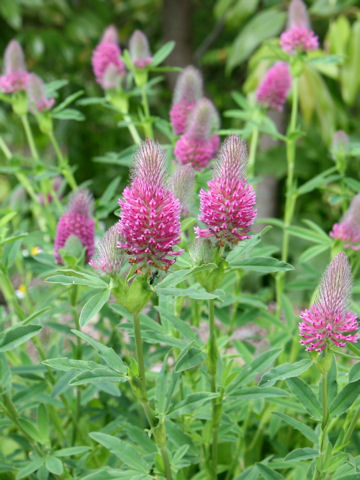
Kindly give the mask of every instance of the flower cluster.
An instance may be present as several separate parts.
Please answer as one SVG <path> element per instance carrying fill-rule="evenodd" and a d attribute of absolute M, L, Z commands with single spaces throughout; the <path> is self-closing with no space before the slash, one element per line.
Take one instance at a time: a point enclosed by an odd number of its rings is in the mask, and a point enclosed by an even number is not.
<path fill-rule="evenodd" d="M 140 69 L 144 69 L 146 67 L 152 62 L 152 58 L 147 37 L 140 31 L 136 30 L 131 37 L 129 41 L 129 51 L 132 62 L 134 66 Z"/>
<path fill-rule="evenodd" d="M 276 110 L 281 111 L 286 101 L 287 96 L 291 86 L 291 77 L 288 63 L 283 62 L 278 62 L 269 69 L 263 81 L 259 87 L 256 94 L 258 102 L 269 108 Z"/>
<path fill-rule="evenodd" d="M 211 159 L 214 158 L 219 147 L 220 140 L 217 135 L 213 135 L 213 131 L 219 127 L 219 118 L 216 109 L 210 100 L 203 97 L 195 106 L 189 118 L 187 127 L 184 133 L 177 142 L 174 151 L 176 158 L 183 164 L 191 164 L 195 170 L 200 170 L 208 166 Z"/>
<path fill-rule="evenodd" d="M 166 176 L 165 167 L 165 154 L 157 143 L 147 140 L 140 148 L 135 157 L 135 167 L 131 186 L 125 188 L 122 199 L 118 200 L 121 208 L 121 217 L 119 223 L 119 233 L 123 239 L 119 243 L 119 247 L 124 249 L 127 254 L 131 257 L 129 261 L 136 264 L 140 273 L 146 267 L 150 273 L 151 268 L 165 270 L 176 260 L 168 257 L 179 255 L 182 251 L 173 251 L 173 247 L 180 242 L 180 202 L 165 185 Z"/>
<path fill-rule="evenodd" d="M 299 325 L 301 344 L 305 345 L 307 350 L 320 352 L 333 344 L 338 347 L 344 347 L 347 342 L 357 342 L 358 338 L 358 325 L 356 313 L 348 311 L 348 305 L 350 298 L 352 287 L 352 278 L 349 262 L 345 254 L 341 251 L 332 261 L 327 268 L 320 283 L 319 291 L 316 302 L 308 309 L 302 312 L 300 316 L 302 320 Z"/>
<path fill-rule="evenodd" d="M 255 206 L 256 198 L 255 192 L 251 185 L 247 184 L 244 174 L 247 157 L 247 151 L 245 143 L 235 134 L 226 139 L 220 150 L 213 179 L 208 182 L 209 191 L 200 190 L 200 214 L 199 219 L 208 227 L 205 229 L 195 228 L 198 237 L 215 237 L 221 245 L 233 245 L 244 239 L 249 238 L 248 233 L 256 217 L 256 210 Z"/>
<path fill-rule="evenodd" d="M 280 43 L 281 47 L 285 52 L 290 54 L 299 51 L 310 51 L 317 50 L 319 46 L 318 38 L 311 29 L 308 15 L 306 7 L 302 0 L 292 0 L 289 7 L 288 18 L 288 28 L 281 36 Z"/>
<path fill-rule="evenodd" d="M 86 249 L 86 261 L 90 260 L 94 252 L 94 231 L 95 225 L 94 221 L 91 217 L 93 208 L 93 200 L 90 194 L 87 190 L 80 190 L 73 193 L 70 198 L 67 211 L 60 217 L 57 228 L 54 250 L 55 259 L 58 264 L 62 264 L 62 258 L 59 250 L 64 248 L 69 238 L 73 236 L 78 238 Z"/>
<path fill-rule="evenodd" d="M 349 249 L 356 250 L 360 250 L 360 193 L 353 198 L 353 199 L 348 210 L 345 214 L 339 223 L 335 223 L 330 233 L 330 237 L 341 240 L 344 244 L 344 247 Z"/>

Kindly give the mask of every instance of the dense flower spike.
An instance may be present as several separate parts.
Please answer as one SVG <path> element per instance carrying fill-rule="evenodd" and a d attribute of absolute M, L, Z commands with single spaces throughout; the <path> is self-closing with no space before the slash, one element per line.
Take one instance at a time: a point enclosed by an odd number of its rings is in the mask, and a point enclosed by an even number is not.
<path fill-rule="evenodd" d="M 226 139 L 220 150 L 214 176 L 208 183 L 209 191 L 200 190 L 200 214 L 199 219 L 209 228 L 205 229 L 195 228 L 198 237 L 215 237 L 223 245 L 233 245 L 244 239 L 249 238 L 248 232 L 256 216 L 256 210 L 255 206 L 256 196 L 253 187 L 247 184 L 244 175 L 247 157 L 247 151 L 245 143 L 235 134 Z"/>
<path fill-rule="evenodd" d="M 34 105 L 38 111 L 48 110 L 53 106 L 55 102 L 55 98 L 47 98 L 45 87 L 44 83 L 40 77 L 35 74 L 29 74 L 26 90 L 30 104 L 30 108 L 34 108 L 31 106 Z"/>
<path fill-rule="evenodd" d="M 109 274 L 113 274 L 120 271 L 124 263 L 124 250 L 117 246 L 121 239 L 119 232 L 119 228 L 118 224 L 115 224 L 106 232 L 104 238 L 97 244 L 93 258 L 90 260 L 89 264 L 94 268 Z"/>
<path fill-rule="evenodd" d="M 197 170 L 207 167 L 211 159 L 215 156 L 219 143 L 219 139 L 216 135 L 212 135 L 212 131 L 219 127 L 219 119 L 218 114 L 214 106 L 210 100 L 204 98 L 197 103 L 189 119 L 187 128 L 185 132 L 177 142 L 175 148 L 175 155 L 181 164 L 191 164 L 194 169 Z"/>
<path fill-rule="evenodd" d="M 170 113 L 170 117 L 173 128 L 174 134 L 177 135 L 183 134 L 186 130 L 188 118 L 192 111 L 197 101 L 201 99 L 203 95 L 203 83 L 201 74 L 197 69 L 191 66 L 187 66 L 179 76 L 176 83 L 173 99 L 173 104 Z"/>
<path fill-rule="evenodd" d="M 129 52 L 133 63 L 137 68 L 142 69 L 146 67 L 151 63 L 152 59 L 147 37 L 140 31 L 136 30 L 131 37 L 129 41 Z"/>
<path fill-rule="evenodd" d="M 316 303 L 300 314 L 302 321 L 299 325 L 301 344 L 305 345 L 307 350 L 320 352 L 333 343 L 336 347 L 344 347 L 347 342 L 357 342 L 358 338 L 358 325 L 356 313 L 347 310 L 350 298 L 352 286 L 352 278 L 350 266 L 347 257 L 342 251 L 332 261 L 327 268 L 321 281 L 318 295 Z"/>
<path fill-rule="evenodd" d="M 120 47 L 118 46 L 116 30 L 114 26 L 109 26 L 104 33 L 101 41 L 95 49 L 92 56 L 92 64 L 94 73 L 97 81 L 105 90 L 109 88 L 114 88 L 119 85 L 121 79 L 125 73 L 125 65 L 120 57 L 121 53 Z"/>
<path fill-rule="evenodd" d="M 165 169 L 165 153 L 155 141 L 147 140 L 140 147 L 135 157 L 135 165 L 132 184 L 123 191 L 123 200 L 118 200 L 121 207 L 121 218 L 119 222 L 119 233 L 123 239 L 119 244 L 131 258 L 129 262 L 137 264 L 139 273 L 145 267 L 149 273 L 152 269 L 159 269 L 166 270 L 176 260 L 167 258 L 182 253 L 181 251 L 173 251 L 173 247 L 180 242 L 180 202 L 165 185 L 166 174 Z"/>
<path fill-rule="evenodd" d="M 12 93 L 20 90 L 24 90 L 26 87 L 29 75 L 26 69 L 23 50 L 20 45 L 16 40 L 12 40 L 8 45 L 5 51 L 4 57 L 3 74 L 0 78 L 0 88 L 5 93 Z"/>
<path fill-rule="evenodd" d="M 256 93 L 257 101 L 265 106 L 275 110 L 282 111 L 284 105 L 291 85 L 291 77 L 288 63 L 282 62 L 276 62 L 268 71 L 264 79 L 260 85 Z"/>
<path fill-rule="evenodd" d="M 285 52 L 290 54 L 296 51 L 311 51 L 319 49 L 319 43 L 318 38 L 311 29 L 309 18 L 305 4 L 300 0 L 292 0 L 289 6 L 287 30 L 281 35 L 280 43 L 281 47 Z"/>
<path fill-rule="evenodd" d="M 173 176 L 171 180 L 171 189 L 174 194 L 175 198 L 179 199 L 180 203 L 181 211 L 181 216 L 185 216 L 189 215 L 190 210 L 192 206 L 194 194 L 195 172 L 190 164 L 186 165 L 180 166 L 176 169 Z"/>
<path fill-rule="evenodd" d="M 93 200 L 90 194 L 87 190 L 81 190 L 73 193 L 69 200 L 67 212 L 60 217 L 57 228 L 54 250 L 55 255 L 55 259 L 58 264 L 62 264 L 62 259 L 59 250 L 65 247 L 66 242 L 70 236 L 76 236 L 86 248 L 86 261 L 89 261 L 94 252 L 94 231 L 95 225 L 94 221 L 91 217 L 93 209 Z"/>
<path fill-rule="evenodd" d="M 348 210 L 343 217 L 339 223 L 334 224 L 332 231 L 329 233 L 332 238 L 340 239 L 344 243 L 344 247 L 354 250 L 360 250 L 360 193 L 353 198 L 353 199 Z"/>

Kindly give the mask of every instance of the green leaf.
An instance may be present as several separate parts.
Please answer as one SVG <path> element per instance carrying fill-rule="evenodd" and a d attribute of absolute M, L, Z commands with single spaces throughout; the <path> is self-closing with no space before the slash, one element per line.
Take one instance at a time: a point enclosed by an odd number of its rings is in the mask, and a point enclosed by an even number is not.
<path fill-rule="evenodd" d="M 105 368 L 97 368 L 90 371 L 85 371 L 80 373 L 73 378 L 68 384 L 75 386 L 89 383 L 96 384 L 101 381 L 115 383 L 124 382 L 128 380 L 126 376 L 114 371 L 114 370 L 109 369 Z"/>
<path fill-rule="evenodd" d="M 349 383 L 355 382 L 359 380 L 360 380 L 360 362 L 357 362 L 359 363 L 354 364 L 350 371 L 349 376 Z"/>
<path fill-rule="evenodd" d="M 317 450 L 310 448 L 298 448 L 289 453 L 285 458 L 285 461 L 302 461 L 310 459 L 316 458 L 319 454 L 318 450 Z"/>
<path fill-rule="evenodd" d="M 205 357 L 204 353 L 200 350 L 198 348 L 194 348 L 192 344 L 188 344 L 182 351 L 178 357 L 176 362 L 174 372 L 179 373 L 188 370 L 197 366 L 203 362 Z"/>
<path fill-rule="evenodd" d="M 175 42 L 173 41 L 169 41 L 171 42 L 168 42 L 164 45 L 157 51 L 153 57 L 150 67 L 155 67 L 161 63 L 168 57 L 174 48 L 175 46 Z"/>
<path fill-rule="evenodd" d="M 311 230 L 300 227 L 299 227 L 292 226 L 287 228 L 287 231 L 292 235 L 314 243 L 318 243 L 322 245 L 323 247 L 326 243 L 329 246 L 331 246 L 332 241 L 330 237 L 324 238 L 324 236 Z"/>
<path fill-rule="evenodd" d="M 198 408 L 209 402 L 213 399 L 219 397 L 219 394 L 215 393 L 207 392 L 199 392 L 197 393 L 189 394 L 184 400 L 176 404 L 173 409 L 169 411 L 168 416 L 170 417 L 174 417 L 187 414 L 191 414 Z"/>
<path fill-rule="evenodd" d="M 265 274 L 270 273 L 293 270 L 295 268 L 288 263 L 284 262 L 272 257 L 251 257 L 246 259 L 234 261 L 232 262 L 231 267 L 240 267 L 245 270 L 253 271 Z"/>
<path fill-rule="evenodd" d="M 235 393 L 232 397 L 236 396 L 236 399 L 251 399 L 262 398 L 281 397 L 285 397 L 289 396 L 288 392 L 279 388 L 271 387 L 261 387 L 256 386 L 252 387 L 247 387 L 243 388 Z"/>
<path fill-rule="evenodd" d="M 233 43 L 231 51 L 227 61 L 227 69 L 231 71 L 235 67 L 240 64 L 260 45 L 266 40 L 276 36 L 282 29 L 286 18 L 286 14 L 272 9 L 268 9 L 256 14 L 241 30 Z"/>
<path fill-rule="evenodd" d="M 84 90 L 80 90 L 76 92 L 75 92 L 64 99 L 65 100 L 58 105 L 52 110 L 52 113 L 57 113 L 64 110 L 66 106 L 67 106 L 84 94 Z"/>
<path fill-rule="evenodd" d="M 49 423 L 49 419 L 46 407 L 44 404 L 40 404 L 38 408 L 37 419 L 37 424 L 39 432 L 40 435 L 42 439 L 42 443 L 48 443 L 50 435 Z"/>
<path fill-rule="evenodd" d="M 298 195 L 302 195 L 310 192 L 317 188 L 327 185 L 329 181 L 333 180 L 333 177 L 328 176 L 336 171 L 336 167 L 331 167 L 331 168 L 324 171 L 318 175 L 314 177 L 305 183 L 300 187 L 299 187 L 297 191 Z M 336 175 L 336 179 L 340 176 Z"/>
<path fill-rule="evenodd" d="M 41 443 L 42 441 L 39 431 L 36 425 L 31 421 L 25 418 L 19 418 L 18 421 L 22 428 L 31 438 L 37 442 Z"/>
<path fill-rule="evenodd" d="M 315 419 L 319 420 L 322 416 L 322 410 L 320 405 L 317 399 L 312 391 L 308 385 L 304 381 L 299 378 L 290 378 L 285 381 L 289 387 L 300 402 L 304 407 Z"/>
<path fill-rule="evenodd" d="M 79 322 L 82 327 L 86 325 L 102 308 L 106 304 L 110 297 L 110 289 L 106 289 L 94 294 L 90 298 L 86 303 L 81 311 L 80 316 Z"/>
<path fill-rule="evenodd" d="M 54 456 L 50 456 L 46 458 L 45 463 L 46 468 L 49 472 L 54 474 L 55 475 L 62 475 L 63 471 L 63 465 L 61 461 L 62 460 L 60 460 Z"/>
<path fill-rule="evenodd" d="M 330 405 L 330 413 L 331 417 L 334 417 L 343 414 L 351 405 L 356 399 L 360 393 L 360 379 L 345 386 L 335 398 Z"/>
<path fill-rule="evenodd" d="M 12 327 L 0 335 L 0 352 L 12 350 L 16 347 L 22 344 L 40 332 L 43 326 L 37 325 L 26 325 L 24 326 L 18 326 Z"/>
<path fill-rule="evenodd" d="M 260 382 L 260 386 L 264 385 L 269 386 L 273 385 L 279 380 L 283 380 L 289 378 L 296 377 L 300 375 L 304 372 L 309 369 L 313 362 L 307 359 L 303 359 L 293 364 L 285 363 L 273 368 L 267 373 L 263 376 Z"/>
<path fill-rule="evenodd" d="M 294 418 L 280 412 L 274 412 L 274 416 L 275 415 L 279 417 L 285 422 L 289 425 L 296 429 L 301 433 L 313 443 L 316 444 L 318 441 L 318 437 L 313 429 L 308 426 L 302 421 L 297 420 Z"/>
<path fill-rule="evenodd" d="M 158 288 L 156 289 L 159 295 L 171 295 L 176 296 L 187 297 L 198 300 L 203 300 L 219 298 L 216 295 L 208 293 L 205 289 L 198 284 L 193 284 L 193 286 L 188 288 Z"/>
<path fill-rule="evenodd" d="M 108 287 L 108 284 L 103 281 L 99 276 L 77 271 L 70 269 L 60 269 L 53 273 L 52 273 L 46 277 L 46 281 L 50 283 L 55 283 L 63 285 L 82 285 L 92 287 L 98 289 L 103 289 Z"/>
<path fill-rule="evenodd" d="M 91 361 L 79 360 L 75 360 L 65 357 L 61 357 L 55 358 L 45 360 L 41 363 L 50 367 L 56 370 L 65 371 L 72 371 L 77 370 L 81 371 L 92 370 L 101 366 L 101 365 L 95 362 Z"/>
<path fill-rule="evenodd" d="M 29 461 L 25 467 L 20 470 L 19 471 L 16 476 L 16 480 L 20 480 L 24 478 L 29 478 L 29 475 L 36 471 L 42 466 L 44 462 L 44 458 L 40 458 L 38 457 L 31 460 Z"/>
<path fill-rule="evenodd" d="M 324 252 L 330 248 L 330 244 L 327 243 L 326 245 L 316 245 L 311 247 L 307 249 L 300 255 L 299 260 L 300 263 L 306 263 L 310 261 L 310 260 Z"/>
<path fill-rule="evenodd" d="M 52 113 L 52 117 L 57 119 L 64 120 L 68 120 L 81 121 L 85 120 L 85 116 L 79 111 L 75 109 L 72 109 L 68 108 L 70 109 L 65 109 L 59 112 Z"/>
<path fill-rule="evenodd" d="M 266 480 L 285 480 L 283 476 L 265 464 L 257 463 L 256 466 L 261 476 Z"/>
<path fill-rule="evenodd" d="M 64 448 L 54 452 L 54 456 L 59 457 L 65 457 L 75 455 L 79 455 L 83 453 L 85 453 L 90 450 L 90 447 L 86 446 L 77 446 L 75 447 Z"/>
<path fill-rule="evenodd" d="M 293 330 L 297 323 L 295 317 L 294 311 L 291 303 L 289 299 L 285 294 L 281 294 L 281 304 L 285 319 L 289 329 Z"/>
<path fill-rule="evenodd" d="M 146 474 L 149 470 L 149 466 L 143 456 L 140 456 L 136 449 L 134 447 L 118 438 L 99 432 L 92 432 L 88 434 L 92 439 L 99 443 L 108 449 L 118 458 L 125 464 L 131 468 L 139 472 Z"/>

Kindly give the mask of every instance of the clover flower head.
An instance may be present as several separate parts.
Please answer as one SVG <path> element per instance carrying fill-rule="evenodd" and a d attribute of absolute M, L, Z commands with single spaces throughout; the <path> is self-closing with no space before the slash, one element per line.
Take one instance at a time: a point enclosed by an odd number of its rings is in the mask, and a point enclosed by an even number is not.
<path fill-rule="evenodd" d="M 360 194 L 357 194 L 353 199 L 347 211 L 339 223 L 334 224 L 330 235 L 333 238 L 340 239 L 343 243 L 345 248 L 355 250 L 360 250 Z"/>
<path fill-rule="evenodd" d="M 284 105 L 291 86 L 291 77 L 288 63 L 282 62 L 277 62 L 268 70 L 256 93 L 257 101 L 267 107 L 275 110 L 282 111 Z"/>
<path fill-rule="evenodd" d="M 24 55 L 23 51 L 20 45 L 16 40 L 11 40 L 6 48 L 4 56 L 3 74 L 0 78 L 0 89 L 5 93 L 13 93 L 20 90 L 25 90 L 27 85 L 29 74 L 26 69 Z"/>
<path fill-rule="evenodd" d="M 48 110 L 55 104 L 55 99 L 47 97 L 44 83 L 40 77 L 35 74 L 29 74 L 26 89 L 27 94 L 31 105 L 30 108 L 33 109 L 33 104 L 38 111 Z"/>
<path fill-rule="evenodd" d="M 136 30 L 132 35 L 129 41 L 129 51 L 131 59 L 136 68 L 142 69 L 146 68 L 151 62 L 152 58 L 147 37 L 140 30 Z"/>
<path fill-rule="evenodd" d="M 316 351 L 320 353 L 329 346 L 344 347 L 347 342 L 357 342 L 358 338 L 358 325 L 356 313 L 349 311 L 349 304 L 352 287 L 352 276 L 349 261 L 344 253 L 340 252 L 331 262 L 327 268 L 320 283 L 319 291 L 315 304 L 301 313 L 300 317 L 303 321 L 299 323 L 299 330 L 301 339 L 300 343 L 305 346 L 307 351 Z"/>

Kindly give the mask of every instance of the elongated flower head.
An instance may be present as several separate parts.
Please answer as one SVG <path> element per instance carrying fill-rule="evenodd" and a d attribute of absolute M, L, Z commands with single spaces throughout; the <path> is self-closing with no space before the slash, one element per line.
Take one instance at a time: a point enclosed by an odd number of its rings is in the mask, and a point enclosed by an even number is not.
<path fill-rule="evenodd" d="M 171 189 L 174 195 L 180 202 L 181 212 L 182 217 L 188 216 L 193 203 L 194 192 L 195 176 L 195 172 L 190 164 L 186 164 L 188 165 L 179 166 L 175 171 L 173 176 L 171 180 Z"/>
<path fill-rule="evenodd" d="M 125 72 L 125 65 L 121 58 L 121 50 L 117 43 L 117 33 L 114 26 L 109 26 L 104 33 L 101 41 L 95 49 L 92 56 L 92 64 L 94 73 L 97 81 L 104 89 L 111 88 L 118 85 Z M 111 77 L 111 82 L 109 78 L 109 77 Z"/>
<path fill-rule="evenodd" d="M 291 77 L 288 63 L 283 62 L 277 62 L 269 69 L 265 76 L 256 93 L 257 101 L 267 107 L 275 110 L 282 111 L 284 105 L 291 86 Z"/>
<path fill-rule="evenodd" d="M 119 222 L 119 233 L 123 239 L 119 244 L 130 257 L 130 263 L 136 263 L 140 274 L 145 267 L 147 273 L 159 269 L 167 271 L 168 267 L 175 262 L 174 256 L 183 252 L 173 251 L 173 247 L 180 242 L 180 202 L 166 186 L 165 153 L 155 141 L 147 140 L 140 147 L 135 157 L 135 165 L 132 184 L 123 191 L 123 199 L 118 200 L 121 208 L 121 218 Z"/>
<path fill-rule="evenodd" d="M 47 98 L 45 87 L 44 83 L 40 77 L 35 74 L 29 74 L 27 83 L 26 90 L 31 107 L 35 106 L 38 111 L 48 110 L 53 106 L 55 102 L 55 98 Z"/>
<path fill-rule="evenodd" d="M 213 131 L 219 127 L 219 116 L 214 106 L 210 100 L 205 98 L 198 101 L 188 120 L 188 125 L 185 132 L 176 143 L 175 150 L 175 157 L 183 164 L 191 164 L 194 169 L 197 170 L 207 167 L 210 161 L 215 155 L 219 144 L 219 140 L 216 135 L 213 135 Z"/>
<path fill-rule="evenodd" d="M 226 139 L 220 150 L 213 178 L 208 183 L 209 191 L 200 190 L 200 211 L 199 220 L 206 225 L 207 229 L 194 228 L 198 237 L 213 237 L 222 245 L 232 246 L 244 239 L 249 238 L 249 231 L 256 217 L 256 210 L 255 206 L 256 198 L 255 192 L 252 186 L 246 183 L 246 179 L 244 175 L 247 159 L 247 151 L 245 143 L 235 134 Z"/>
<path fill-rule="evenodd" d="M 335 160 L 337 156 L 344 156 L 347 154 L 349 145 L 349 137 L 344 131 L 340 130 L 333 135 L 331 146 L 331 151 L 333 159 Z"/>
<path fill-rule="evenodd" d="M 340 239 L 343 243 L 345 248 L 356 250 L 360 250 L 360 194 L 357 194 L 353 199 L 348 210 L 343 217 L 339 223 L 334 224 L 332 231 L 329 233 L 332 238 Z"/>
<path fill-rule="evenodd" d="M 148 66 L 151 62 L 152 58 L 147 37 L 139 30 L 136 30 L 132 35 L 129 41 L 129 51 L 131 59 L 134 65 L 138 68 L 142 69 Z"/>
<path fill-rule="evenodd" d="M 118 224 L 115 224 L 106 232 L 104 237 L 97 245 L 93 256 L 89 263 L 94 268 L 109 274 L 114 274 L 120 271 L 124 263 L 125 259 L 124 250 L 118 247 L 118 245 L 121 239 L 119 232 L 119 228 Z"/>
<path fill-rule="evenodd" d="M 16 40 L 11 40 L 5 51 L 3 69 L 3 74 L 0 78 L 0 88 L 5 93 L 12 93 L 19 90 L 24 90 L 26 87 L 29 75 L 26 69 L 23 50 L 20 45 Z"/>
<path fill-rule="evenodd" d="M 347 342 L 357 342 L 358 338 L 358 325 L 356 313 L 349 311 L 349 304 L 352 287 L 352 277 L 349 262 L 345 254 L 341 251 L 332 261 L 327 268 L 321 281 L 317 298 L 314 305 L 302 312 L 300 316 L 302 320 L 299 325 L 301 341 L 308 351 L 315 351 L 320 352 L 333 344 L 338 347 L 344 347 Z"/>
<path fill-rule="evenodd" d="M 310 31 L 310 22 L 309 17 L 306 6 L 302 0 L 291 0 L 288 10 L 287 30 L 295 27 L 304 27 Z"/>
<path fill-rule="evenodd" d="M 173 104 L 170 113 L 170 118 L 173 129 L 175 135 L 179 135 L 185 132 L 188 118 L 192 111 L 197 101 L 201 99 L 203 95 L 203 82 L 201 74 L 197 69 L 192 66 L 188 66 L 182 71 L 177 80 L 173 97 Z"/>
<path fill-rule="evenodd" d="M 64 248 L 67 240 L 71 236 L 76 236 L 86 248 L 86 260 L 88 263 L 94 252 L 94 231 L 95 225 L 94 221 L 91 217 L 93 209 L 93 200 L 90 194 L 87 190 L 79 190 L 72 194 L 69 201 L 67 211 L 60 217 L 57 228 L 54 250 L 55 255 L 55 259 L 58 264 L 62 264 L 62 259 L 59 250 Z"/>

